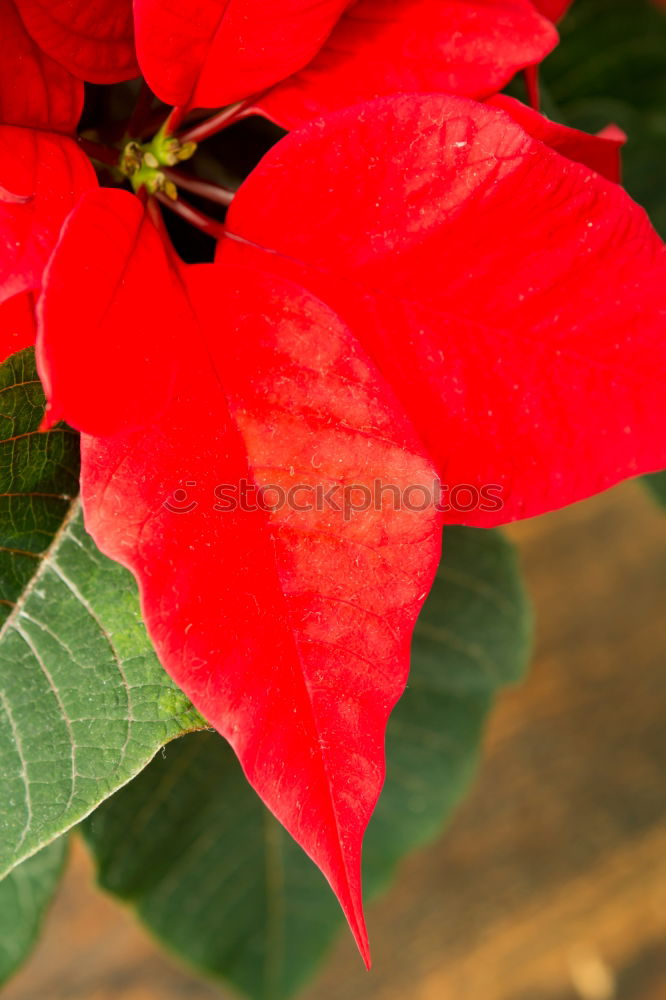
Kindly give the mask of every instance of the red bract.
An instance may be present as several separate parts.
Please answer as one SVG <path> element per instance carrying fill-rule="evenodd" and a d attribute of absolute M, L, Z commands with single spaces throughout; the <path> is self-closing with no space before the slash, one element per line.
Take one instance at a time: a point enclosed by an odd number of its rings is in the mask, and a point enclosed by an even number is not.
<path fill-rule="evenodd" d="M 80 79 L 95 83 L 111 83 L 132 78 L 139 74 L 134 47 L 132 9 L 131 0 L 14 0 L 27 30 L 42 50 Z"/>
<path fill-rule="evenodd" d="M 490 99 L 487 103 L 505 111 L 533 137 L 540 140 L 564 156 L 589 167 L 610 180 L 619 183 L 621 179 L 621 149 L 627 138 L 624 132 L 616 126 L 610 124 L 596 136 L 554 122 L 518 101 L 505 95 L 498 95 Z"/>
<path fill-rule="evenodd" d="M 644 214 L 620 188 L 532 139 L 501 111 L 461 99 L 404 97 L 334 115 L 282 140 L 241 187 L 230 210 L 218 260 L 224 267 L 244 261 L 258 268 L 288 275 L 329 303 L 354 332 L 401 399 L 445 484 L 502 485 L 504 506 L 500 511 L 449 512 L 446 518 L 484 526 L 559 508 L 629 476 L 666 465 L 662 425 L 654 415 L 664 411 L 660 375 L 664 361 L 663 312 L 666 293 L 665 251 Z M 298 170 L 298 197 L 284 180 Z"/>
<path fill-rule="evenodd" d="M 294 128 L 323 113 L 377 97 L 396 93 L 441 92 L 482 98 L 499 90 L 521 68 L 541 61 L 555 45 L 558 37 L 551 24 L 538 15 L 528 0 L 359 0 L 345 13 L 316 57 L 305 68 L 270 91 L 258 101 L 261 111 L 287 128 Z"/>
<path fill-rule="evenodd" d="M 48 416 L 50 424 L 64 417 L 72 424 L 91 433 L 106 435 L 156 421 L 169 404 L 175 370 L 179 362 L 181 333 L 191 317 L 181 302 L 179 271 L 172 265 L 167 247 L 147 217 L 139 200 L 126 193 L 99 189 L 87 193 L 67 219 L 59 245 L 43 278 L 45 293 L 40 305 L 43 321 L 50 339 L 37 350 L 47 396 L 52 402 Z M 76 308 L 83 322 L 72 322 L 72 275 L 77 279 Z M 104 378 L 89 378 L 102 365 Z M 67 400 L 66 410 L 60 412 L 58 400 Z M 137 338 L 137 323 L 144 328 Z"/>
<path fill-rule="evenodd" d="M 0 364 L 14 353 L 34 345 L 36 333 L 34 311 L 34 301 L 31 293 L 20 293 L 0 303 Z"/>
<path fill-rule="evenodd" d="M 158 97 L 169 104 L 213 107 L 233 102 L 265 88 L 305 65 L 320 47 L 349 0 L 197 0 L 190 0 L 185 17 L 182 9 L 170 0 L 134 0 L 138 57 L 144 75 Z"/>
<path fill-rule="evenodd" d="M 66 132 L 74 130 L 83 105 L 83 84 L 62 66 L 43 52 L 29 35 L 11 0 L 0 0 L 0 123 L 38 127 Z"/>
<path fill-rule="evenodd" d="M 458 98 L 402 96 L 333 115 L 281 140 L 246 181 L 231 206 L 217 264 L 186 267 L 165 251 L 141 204 L 125 192 L 89 192 L 70 218 L 48 270 L 41 305 L 39 365 L 55 414 L 78 426 L 84 433 L 82 494 L 88 528 L 104 551 L 132 569 L 140 584 L 145 620 L 161 661 L 198 708 L 234 746 L 253 786 L 330 879 L 365 955 L 359 872 L 361 839 L 382 781 L 385 719 L 405 683 L 410 632 L 436 565 L 440 516 L 428 502 L 421 511 L 405 504 L 406 488 L 432 492 L 436 472 L 447 485 L 499 486 L 504 507 L 446 512 L 447 519 L 487 525 L 561 506 L 625 477 L 666 465 L 661 428 L 665 265 L 663 248 L 643 214 L 618 187 L 532 138 L 501 110 Z M 317 501 L 317 487 L 333 491 L 334 504 Z M 70 303 L 82 293 L 84 308 L 71 311 Z"/>
<path fill-rule="evenodd" d="M 384 94 L 438 90 L 483 97 L 501 88 L 518 69 L 538 62 L 553 48 L 558 38 L 552 26 L 537 14 L 530 0 L 364 0 L 350 5 L 348 0 L 330 0 L 316 4 L 308 0 L 289 0 L 276 5 L 262 0 L 238 0 L 198 3 L 196 14 L 185 23 L 164 0 L 135 0 L 138 52 L 143 71 L 158 96 L 169 103 L 213 107 L 246 98 L 298 72 L 259 103 L 265 113 L 290 128 L 321 113 Z"/>
<path fill-rule="evenodd" d="M 144 618 L 162 663 L 203 714 L 233 744 L 248 777 L 266 803 L 323 870 L 340 899 L 363 954 L 368 957 L 360 888 L 360 842 L 383 781 L 383 740 L 387 717 L 407 679 L 411 630 L 438 563 L 440 518 L 431 504 L 419 512 L 395 506 L 389 486 L 432 490 L 434 471 L 390 388 L 336 315 L 306 291 L 282 280 L 235 267 L 225 271 L 221 295 L 219 268 L 205 265 L 181 269 L 181 279 L 159 287 L 186 351 L 165 411 L 137 431 L 101 438 L 83 437 L 82 493 L 87 527 L 104 551 L 133 570 L 140 583 Z M 42 317 L 47 338 L 41 361 L 56 407 L 85 430 L 104 421 L 109 405 L 122 412 L 135 390 L 132 353 L 121 354 L 130 383 L 108 362 L 109 331 L 127 322 L 129 296 L 136 316 L 147 316 L 154 300 L 143 282 L 156 236 L 137 201 L 124 193 L 101 191 L 86 197 L 66 228 L 46 284 Z M 125 230 L 119 250 L 126 287 L 114 298 L 106 275 L 93 276 L 109 262 L 95 262 L 87 276 L 92 288 L 105 287 L 104 299 L 92 316 L 69 314 L 69 329 L 54 319 L 67 293 L 67 259 L 78 252 L 86 231 L 96 235 L 107 219 L 109 241 Z M 100 412 L 82 418 L 76 391 L 59 378 L 67 366 L 72 335 L 75 345 L 89 336 L 88 362 Z M 135 356 L 159 363 L 163 346 L 158 323 L 138 341 Z M 319 484 L 336 493 L 341 507 L 306 501 Z M 359 500 L 379 479 L 388 495 L 360 511 Z M 194 506 L 164 505 L 175 489 L 187 484 Z M 295 485 L 300 492 L 292 503 L 275 501 Z M 238 484 L 250 483 L 245 510 Z M 161 267 L 149 276 L 155 283 L 164 277 Z"/>
<path fill-rule="evenodd" d="M 532 0 L 534 6 L 544 15 L 554 22 L 560 20 L 564 15 L 572 4 L 573 0 Z"/>
<path fill-rule="evenodd" d="M 97 181 L 92 166 L 73 140 L 61 135 L 13 126 L 0 126 L 0 303 L 20 292 L 39 289 L 43 270 L 56 243 L 64 220 L 83 192 L 96 186 Z"/>

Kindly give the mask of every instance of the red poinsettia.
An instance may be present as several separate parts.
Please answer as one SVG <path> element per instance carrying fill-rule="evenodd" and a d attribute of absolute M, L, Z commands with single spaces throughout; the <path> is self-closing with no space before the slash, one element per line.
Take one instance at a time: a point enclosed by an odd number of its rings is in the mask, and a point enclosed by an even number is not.
<path fill-rule="evenodd" d="M 81 114 L 83 102 L 83 83 L 41 49 L 30 36 L 12 0 L 0 0 L 0 121 L 4 123 L 47 128 L 65 132 L 73 131 Z"/>
<path fill-rule="evenodd" d="M 557 37 L 528 0 L 450 0 L 432 5 L 431 0 L 394 0 L 390 5 L 373 0 L 352 4 L 335 0 L 323 5 L 300 0 L 268 9 L 253 0 L 213 3 L 192 9 L 185 23 L 164 0 L 137 0 L 135 7 L 142 67 L 158 95 L 177 104 L 220 104 L 237 96 L 246 98 L 303 66 L 324 42 L 323 50 L 304 71 L 261 95 L 261 111 L 290 128 L 326 111 L 387 93 L 420 90 L 486 96 L 501 86 L 517 69 L 538 62 L 554 44 Z M 4 45 L 0 84 L 0 123 L 72 133 L 83 105 L 83 80 L 97 83 L 122 81 L 138 72 L 134 51 L 131 0 L 45 3 L 40 0 L 0 0 L 0 28 Z M 9 196 L 21 193 L 0 222 L 5 266 L 13 275 L 0 283 L 0 300 L 6 345 L 2 356 L 30 338 L 33 325 L 27 305 L 2 306 L 14 294 L 39 290 L 41 272 L 64 219 L 81 193 L 96 182 L 87 162 L 72 142 L 52 135 L 26 135 L 4 130 L 0 140 L 8 152 L 0 187 Z M 251 112 L 253 101 L 246 100 L 245 114 Z M 192 136 L 206 136 L 206 125 Z"/>
<path fill-rule="evenodd" d="M 517 70 L 540 61 L 556 43 L 557 35 L 529 0 L 332 0 L 285 0 L 277 4 L 271 0 L 195 0 L 187 20 L 168 0 L 135 0 L 138 57 L 145 77 L 156 94 L 168 104 L 213 107 L 242 100 L 288 78 L 266 101 L 271 113 L 291 126 L 312 114 L 393 92 L 444 91 L 481 97 L 501 88 Z"/>
<path fill-rule="evenodd" d="M 620 152 L 627 139 L 625 133 L 616 125 L 608 125 L 595 136 L 554 122 L 531 108 L 506 95 L 498 95 L 488 99 L 487 104 L 504 110 L 531 135 L 570 159 L 590 167 L 608 179 L 619 183 L 621 178 L 621 163 Z"/>
<path fill-rule="evenodd" d="M 38 0 L 12 0 L 28 33 L 41 50 L 80 79 L 95 83 L 113 83 L 133 78 L 139 72 L 135 54 L 132 9 L 131 0 Z"/>
<path fill-rule="evenodd" d="M 70 218 L 48 270 L 41 309 L 40 363 L 55 412 L 84 430 L 82 492 L 88 527 L 104 551 L 130 567 L 140 581 L 146 622 L 163 664 L 209 720 L 231 741 L 254 787 L 330 878 L 364 952 L 359 873 L 361 837 L 381 786 L 383 725 L 407 678 L 409 635 L 437 562 L 441 520 L 488 524 L 542 512 L 664 461 L 654 415 L 662 400 L 654 359 L 664 351 L 658 312 L 663 303 L 664 255 L 644 215 L 618 187 L 531 138 L 501 111 L 456 98 L 404 97 L 367 104 L 363 114 L 343 112 L 282 140 L 243 185 L 231 208 L 216 265 L 185 267 L 161 243 L 156 217 L 128 194 L 103 191 L 87 194 Z M 436 477 L 448 484 L 499 485 L 502 509 L 441 512 L 432 501 Z M 297 486 L 306 501 L 321 485 L 341 501 L 337 507 L 275 502 Z M 93 240 L 103 249 L 86 267 L 76 317 L 71 315 L 72 279 Z M 176 489 L 189 492 L 186 514 L 163 502 Z M 410 506 L 394 502 L 410 488 L 427 502 Z M 243 481 L 257 502 L 240 505 Z"/>
<path fill-rule="evenodd" d="M 139 583 L 144 617 L 161 662 L 199 709 L 233 745 L 254 788 L 330 879 L 366 958 L 360 875 L 361 838 L 382 785 L 384 724 L 407 679 L 411 631 L 437 566 L 442 523 L 495 524 L 562 506 L 622 479 L 664 465 L 659 368 L 663 361 L 664 249 L 643 213 L 605 173 L 612 169 L 606 142 L 561 129 L 509 102 L 496 106 L 422 90 L 451 88 L 486 97 L 520 66 L 538 60 L 553 42 L 552 29 L 524 2 L 353 4 L 273 4 L 197 4 L 186 22 L 159 0 L 136 0 L 138 60 L 156 93 L 182 106 L 246 99 L 287 124 L 309 120 L 319 108 L 341 107 L 284 138 L 258 165 L 233 199 L 224 228 L 178 200 L 179 211 L 220 236 L 215 264 L 183 265 L 165 233 L 157 199 L 173 199 L 177 162 L 193 153 L 191 140 L 234 118 L 233 108 L 200 127 L 177 129 L 185 108 L 150 143 L 126 142 L 113 170 L 138 193 L 98 188 L 80 150 L 68 136 L 8 126 L 0 183 L 4 306 L 22 314 L 40 286 L 38 362 L 54 420 L 64 418 L 82 431 L 82 495 L 87 527 L 102 550 L 132 569 Z M 88 63 L 106 38 L 109 73 L 130 72 L 128 18 L 118 10 L 118 23 L 97 35 L 90 26 Z M 460 64 L 440 64 L 456 7 L 464 30 Z M 364 43 L 385 68 L 359 79 L 357 62 Z M 70 71 L 83 72 L 64 43 L 48 52 Z M 359 11 L 374 25 L 365 43 L 359 31 Z M 206 184 L 190 177 L 183 182 L 201 194 Z M 534 34 L 502 32 L 522 22 Z M 340 38 L 349 41 L 348 62 L 341 62 Z M 25 15 L 34 39 L 47 38 Z"/>
<path fill-rule="evenodd" d="M 34 336 L 32 296 L 40 290 L 43 270 L 57 242 L 63 222 L 82 194 L 96 185 L 95 173 L 89 161 L 71 138 L 51 132 L 0 124 L 0 320 L 2 324 L 0 343 L 0 361 L 4 359 L 20 346 L 27 346 Z"/>
<path fill-rule="evenodd" d="M 555 45 L 558 36 L 550 24 L 537 14 L 529 1 L 485 0 L 481 3 L 456 0 L 363 0 L 350 6 L 313 61 L 263 95 L 258 102 L 261 111 L 286 128 L 295 128 L 322 113 L 350 106 L 362 100 L 404 92 L 443 93 L 482 98 L 501 89 L 518 70 L 539 63 Z"/>
<path fill-rule="evenodd" d="M 70 135 L 75 129 L 83 107 L 83 80 L 108 83 L 134 75 L 137 69 L 132 55 L 131 23 L 108 3 L 76 3 L 44 4 L 27 0 L 0 0 L 0 203 L 0 321 L 2 325 L 1 359 L 34 341 L 34 293 L 39 291 L 43 269 L 56 243 L 63 222 L 81 194 L 97 184 L 93 167 Z"/>

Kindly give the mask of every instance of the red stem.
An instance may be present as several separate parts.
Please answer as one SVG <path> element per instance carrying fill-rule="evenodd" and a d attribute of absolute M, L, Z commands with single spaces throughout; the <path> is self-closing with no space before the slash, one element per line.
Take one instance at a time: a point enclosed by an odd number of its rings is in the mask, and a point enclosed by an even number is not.
<path fill-rule="evenodd" d="M 214 203 L 227 207 L 231 204 L 235 195 L 233 190 L 214 184 L 172 168 L 164 168 L 162 172 L 180 188 L 204 198 Z"/>
<path fill-rule="evenodd" d="M 178 138 L 183 142 L 193 141 L 198 143 L 216 134 L 234 123 L 251 114 L 256 97 L 252 97 L 231 105 L 209 118 L 185 130 Z"/>
<path fill-rule="evenodd" d="M 164 125 L 164 136 L 170 136 L 174 134 L 183 122 L 188 112 L 187 107 L 183 105 L 172 108 L 169 114 Z"/>
<path fill-rule="evenodd" d="M 144 195 L 143 201 L 147 213 L 163 241 L 168 253 L 175 253 L 174 249 L 169 236 L 163 216 L 163 214 L 154 196 L 148 197 L 143 187 L 139 193 L 139 196 Z"/>
<path fill-rule="evenodd" d="M 176 270 L 178 271 L 183 262 L 179 256 L 169 236 L 163 215 L 158 203 L 153 196 L 147 199 L 146 210 L 163 241 L 166 252 Z"/>
<path fill-rule="evenodd" d="M 225 230 L 223 224 L 211 218 L 188 203 L 180 199 L 173 201 L 161 192 L 157 192 L 154 197 L 163 205 L 168 208 L 187 222 L 215 239 L 220 238 Z"/>
<path fill-rule="evenodd" d="M 119 151 L 105 145 L 83 137 L 78 137 L 78 143 L 84 152 L 92 159 L 110 166 L 118 167 L 119 157 Z"/>
<path fill-rule="evenodd" d="M 531 107 L 536 111 L 540 111 L 539 65 L 527 66 L 523 71 L 528 100 Z"/>
<path fill-rule="evenodd" d="M 177 128 L 188 114 L 184 108 L 179 106 L 171 111 L 167 118 L 167 122 L 165 124 L 165 111 L 163 107 L 155 110 L 148 116 L 142 125 L 139 134 L 134 137 L 143 140 L 156 134 L 163 126 L 166 128 L 169 121 L 176 123 Z M 175 113 L 178 112 L 177 119 Z"/>

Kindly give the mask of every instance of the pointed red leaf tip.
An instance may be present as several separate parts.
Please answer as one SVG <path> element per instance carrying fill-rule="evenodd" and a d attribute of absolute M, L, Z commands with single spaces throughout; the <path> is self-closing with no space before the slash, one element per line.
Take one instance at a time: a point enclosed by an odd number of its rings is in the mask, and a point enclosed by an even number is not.
<path fill-rule="evenodd" d="M 568 10 L 572 4 L 573 0 L 532 0 L 534 7 L 541 13 L 552 21 L 555 22 L 561 19 Z"/>
<path fill-rule="evenodd" d="M 394 395 L 347 329 L 329 309 L 303 289 L 252 270 L 229 268 L 222 277 L 214 264 L 184 268 L 182 291 L 172 284 L 162 291 L 176 313 L 184 310 L 178 294 L 189 301 L 191 323 L 180 332 L 187 349 L 168 408 L 160 420 L 132 433 L 82 438 L 82 494 L 87 528 L 103 551 L 132 570 L 140 583 L 144 619 L 163 666 L 208 720 L 235 747 L 247 777 L 267 805 L 323 871 L 340 900 L 365 961 L 370 962 L 361 901 L 360 844 L 384 778 L 384 725 L 407 680 L 411 632 L 438 563 L 441 518 L 422 498 L 432 492 L 433 470 Z M 103 364 L 91 375 L 102 396 L 113 390 Z M 395 501 L 411 486 L 411 505 Z"/>
<path fill-rule="evenodd" d="M 505 111 L 533 137 L 543 142 L 567 158 L 583 164 L 610 180 L 617 183 L 621 181 L 621 149 L 628 139 L 626 135 L 617 125 L 609 125 L 596 136 L 554 122 L 518 101 L 505 95 L 498 95 L 490 99 L 487 103 Z"/>
<path fill-rule="evenodd" d="M 134 0 L 138 55 L 143 74 L 158 97 L 168 104 L 214 107 L 232 103 L 260 91 L 304 66 L 322 45 L 338 17 L 349 4 L 349 0 L 254 0 L 190 0 L 185 17 L 180 6 L 169 0 Z"/>
<path fill-rule="evenodd" d="M 23 291 L 39 289 L 43 270 L 56 243 L 64 220 L 83 192 L 96 186 L 97 182 L 92 166 L 75 142 L 64 136 L 13 126 L 0 126 L 0 302 Z"/>
<path fill-rule="evenodd" d="M 42 52 L 27 32 L 11 0 L 0 0 L 0 122 L 49 129 L 66 132 L 73 131 L 80 116 L 83 104 L 83 84 L 58 63 Z"/>
<path fill-rule="evenodd" d="M 134 46 L 132 0 L 13 0 L 28 32 L 41 49 L 77 77 L 90 83 L 109 84 L 126 80 L 139 75 Z"/>
<path fill-rule="evenodd" d="M 44 274 L 43 293 L 38 304 L 39 334 L 37 348 L 37 364 L 51 408 L 75 427 L 97 434 L 108 434 L 159 419 L 169 402 L 176 367 L 187 340 L 183 334 L 191 320 L 181 296 L 170 294 L 181 283 L 178 269 L 140 200 L 126 191 L 98 189 L 85 193 L 66 222 L 57 247 Z"/>
<path fill-rule="evenodd" d="M 360 0 L 347 10 L 316 57 L 306 67 L 268 92 L 257 102 L 261 111 L 286 128 L 292 129 L 324 113 L 381 96 L 399 93 L 438 92 L 483 98 L 501 89 L 518 70 L 542 60 L 556 45 L 558 36 L 551 23 L 538 14 L 529 0 Z"/>
<path fill-rule="evenodd" d="M 448 489 L 470 483 L 475 491 L 446 513 L 446 520 L 485 526 L 542 513 L 590 495 L 627 477 L 666 466 L 662 375 L 665 362 L 666 262 L 664 248 L 644 213 L 621 188 L 534 140 L 502 111 L 459 98 L 400 97 L 337 113 L 281 140 L 243 184 L 230 209 L 217 260 L 226 268 L 242 261 L 293 277 L 334 308 L 356 335 L 405 406 Z M 473 500 L 490 485 L 501 487 L 502 508 Z M 293 193 L 293 177 L 298 176 L 298 198 Z"/>

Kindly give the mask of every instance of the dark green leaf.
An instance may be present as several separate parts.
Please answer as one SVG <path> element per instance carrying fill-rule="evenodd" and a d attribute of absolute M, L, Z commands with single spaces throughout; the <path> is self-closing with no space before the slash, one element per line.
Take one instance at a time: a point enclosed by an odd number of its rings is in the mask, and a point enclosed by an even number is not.
<path fill-rule="evenodd" d="M 64 865 L 66 854 L 66 838 L 62 837 L 49 845 L 19 865 L 0 882 L 0 985 L 4 984 L 25 960 L 37 939 L 44 914 L 57 887 Z"/>
<path fill-rule="evenodd" d="M 314 866 L 263 807 L 245 781 L 231 750 L 216 734 L 198 734 L 170 745 L 146 770 L 94 813 L 83 826 L 98 862 L 101 885 L 133 903 L 143 920 L 172 949 L 207 973 L 223 977 L 255 1000 L 280 1000 L 289 996 L 311 975 L 342 920 L 336 902 Z M 399 859 L 439 832 L 472 776 L 486 714 L 498 686 L 520 678 L 529 646 L 530 618 L 512 549 L 499 533 L 452 527 L 445 534 L 445 554 L 435 586 L 416 629 L 410 684 L 389 723 L 387 782 L 366 839 L 366 890 L 371 894 L 386 885 Z"/>
<path fill-rule="evenodd" d="M 560 106 L 584 99 L 594 98 L 626 100 L 635 107 L 665 108 L 666 100 L 666 79 L 664 75 L 666 19 L 652 0 L 575 0 L 566 19 L 562 23 L 560 44 L 547 59 L 544 65 L 544 74 L 549 88 Z"/>
<path fill-rule="evenodd" d="M 45 551 L 67 515 L 78 492 L 79 459 L 77 434 L 62 425 L 45 434 L 36 432 L 44 410 L 44 395 L 35 370 L 33 350 L 26 350 L 15 355 L 0 366 L 0 625 L 6 620 L 14 605 L 31 581 Z"/>
<path fill-rule="evenodd" d="M 44 398 L 35 373 L 33 351 L 24 351 L 0 366 L 0 567 L 3 617 L 0 634 L 0 877 L 84 817 L 104 799 L 135 775 L 167 740 L 203 724 L 187 700 L 169 680 L 157 661 L 140 620 L 136 588 L 129 573 L 101 555 L 85 532 L 75 496 L 77 485 L 78 441 L 74 432 L 60 426 L 43 435 L 37 431 L 44 409 Z"/>
<path fill-rule="evenodd" d="M 532 620 L 514 549 L 500 532 L 455 527 L 445 529 L 443 555 L 434 585 L 417 624 L 412 647 L 412 664 L 407 691 L 394 710 L 389 725 L 387 743 L 387 780 L 367 834 L 365 844 L 365 879 L 369 889 L 384 888 L 401 856 L 437 835 L 473 777 L 485 719 L 498 688 L 520 680 L 527 662 L 531 642 Z"/>

